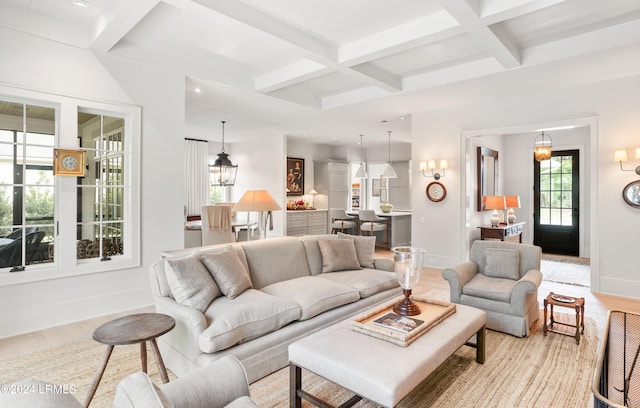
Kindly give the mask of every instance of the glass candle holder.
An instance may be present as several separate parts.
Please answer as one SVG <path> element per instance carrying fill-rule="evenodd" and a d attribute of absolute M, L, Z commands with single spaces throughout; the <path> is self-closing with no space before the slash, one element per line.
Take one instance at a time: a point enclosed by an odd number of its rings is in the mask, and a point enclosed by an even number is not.
<path fill-rule="evenodd" d="M 402 288 L 405 298 L 400 302 L 393 306 L 393 311 L 398 314 L 404 316 L 411 316 L 420 314 L 420 308 L 410 298 L 412 291 L 419 281 L 421 275 L 425 250 L 421 248 L 405 246 L 401 247 L 394 247 L 392 250 L 394 254 L 394 268 L 397 280 Z"/>

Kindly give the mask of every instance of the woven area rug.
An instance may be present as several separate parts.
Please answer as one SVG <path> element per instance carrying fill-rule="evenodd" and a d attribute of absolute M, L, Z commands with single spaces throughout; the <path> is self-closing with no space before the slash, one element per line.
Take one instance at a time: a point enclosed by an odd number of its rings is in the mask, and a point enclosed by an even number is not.
<path fill-rule="evenodd" d="M 475 350 L 463 346 L 431 375 L 411 394 L 401 402 L 400 407 L 538 407 L 543 406 L 586 407 L 590 394 L 589 388 L 595 362 L 597 345 L 596 328 L 592 319 L 586 318 L 585 335 L 578 346 L 573 338 L 552 333 L 542 336 L 541 319 L 529 338 L 519 338 L 491 331 L 487 333 L 486 363 L 482 365 L 475 363 Z M 28 378 L 36 378 L 72 388 L 77 399 L 83 402 L 107 347 L 88 339 L 0 361 L 0 385 Z M 116 346 L 90 407 L 110 407 L 117 383 L 129 374 L 140 370 L 139 345 Z M 285 368 L 250 385 L 252 396 L 261 408 L 289 406 L 288 383 L 288 369 Z M 323 379 L 305 372 L 303 376 L 303 387 L 336 405 L 347 400 L 351 395 L 348 391 Z M 154 358 L 149 349 L 148 359 L 149 373 L 156 385 L 161 383 Z M 571 322 L 575 316 L 556 313 L 556 320 Z M 367 400 L 357 403 L 358 407 L 378 407 Z M 176 378 L 169 373 L 171 380 Z"/>
<path fill-rule="evenodd" d="M 488 330 L 487 335 L 487 348 L 486 361 L 483 365 L 475 363 L 475 350 L 468 347 L 462 347 L 433 373 L 415 390 L 402 400 L 398 407 L 406 408 L 425 407 L 445 407 L 449 408 L 488 407 L 586 407 L 590 398 L 590 385 L 595 364 L 598 340 L 594 320 L 585 318 L 585 335 L 577 346 L 574 338 L 553 333 L 543 336 L 541 319 L 533 334 L 527 338 L 519 338 Z M 288 386 L 289 382 L 289 368 L 285 368 L 252 384 L 251 389 L 252 396 L 262 408 L 289 406 Z M 303 388 L 336 407 L 347 400 L 354 394 L 309 372 L 303 370 Z M 569 322 L 576 317 L 554 312 L 556 320 Z M 364 399 L 356 407 L 376 408 L 380 406 Z M 305 402 L 305 407 L 312 406 Z"/>

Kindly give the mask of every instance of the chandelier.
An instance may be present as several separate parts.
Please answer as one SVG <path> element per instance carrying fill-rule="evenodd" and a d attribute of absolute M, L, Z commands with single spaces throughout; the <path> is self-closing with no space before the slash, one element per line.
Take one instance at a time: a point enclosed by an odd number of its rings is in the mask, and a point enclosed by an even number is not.
<path fill-rule="evenodd" d="M 238 165 L 233 165 L 229 159 L 224 147 L 224 133 L 225 121 L 221 121 L 222 125 L 222 148 L 221 152 L 217 154 L 218 157 L 210 167 L 213 174 L 212 186 L 233 186 L 235 182 Z"/>

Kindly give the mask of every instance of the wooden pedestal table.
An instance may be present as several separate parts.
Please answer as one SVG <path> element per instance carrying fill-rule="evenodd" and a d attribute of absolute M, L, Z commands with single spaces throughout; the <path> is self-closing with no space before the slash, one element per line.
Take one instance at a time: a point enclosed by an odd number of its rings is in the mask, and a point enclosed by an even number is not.
<path fill-rule="evenodd" d="M 543 333 L 546 337 L 547 332 L 551 332 L 571 336 L 575 338 L 577 345 L 580 341 L 580 334 L 584 332 L 584 298 L 577 298 L 569 296 L 556 294 L 552 292 L 544 299 L 544 320 Z M 573 324 L 566 323 L 555 321 L 553 313 L 554 309 L 554 305 L 557 306 L 566 307 L 575 309 L 576 314 L 575 321 L 575 325 Z M 558 324 L 575 328 L 575 334 L 572 334 L 552 329 L 554 324 Z M 550 317 L 547 321 L 547 307 L 550 306 Z"/>
<path fill-rule="evenodd" d="M 93 383 L 87 396 L 84 406 L 88 407 L 97 389 L 115 345 L 127 345 L 140 343 L 140 353 L 143 372 L 147 373 L 147 357 L 146 342 L 149 342 L 153 351 L 163 383 L 169 382 L 168 375 L 157 345 L 156 338 L 168 332 L 174 328 L 175 324 L 174 318 L 167 315 L 155 313 L 144 313 L 130 315 L 113 320 L 102 325 L 95 330 L 92 336 L 95 341 L 108 345 L 106 351 Z"/>

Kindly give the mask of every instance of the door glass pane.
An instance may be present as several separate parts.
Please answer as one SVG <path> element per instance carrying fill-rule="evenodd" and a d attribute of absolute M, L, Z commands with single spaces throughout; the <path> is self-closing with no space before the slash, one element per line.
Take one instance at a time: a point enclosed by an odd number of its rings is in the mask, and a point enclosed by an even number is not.
<path fill-rule="evenodd" d="M 554 156 L 549 160 L 540 162 L 540 196 L 539 200 L 540 214 L 540 224 L 549 225 L 560 225 L 571 226 L 573 221 L 572 218 L 572 167 L 573 165 L 571 156 Z"/>

